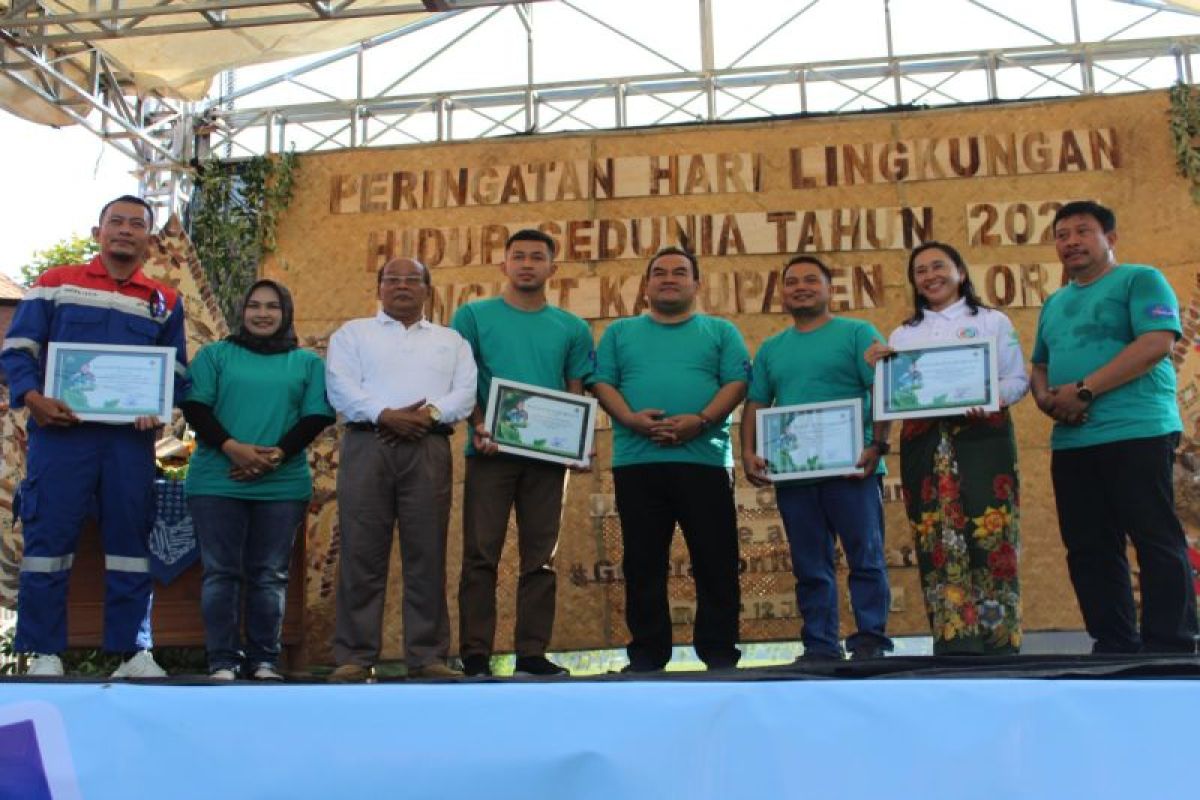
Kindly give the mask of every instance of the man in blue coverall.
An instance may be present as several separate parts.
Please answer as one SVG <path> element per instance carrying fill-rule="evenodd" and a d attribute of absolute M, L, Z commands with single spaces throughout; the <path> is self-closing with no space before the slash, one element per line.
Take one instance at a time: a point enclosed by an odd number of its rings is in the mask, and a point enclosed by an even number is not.
<path fill-rule="evenodd" d="M 125 195 L 105 205 L 92 232 L 101 252 L 88 264 L 57 267 L 42 274 L 18 306 L 0 352 L 0 369 L 7 378 L 13 408 L 29 408 L 27 475 L 18 489 L 13 509 L 23 524 L 24 550 L 19 587 L 15 650 L 34 654 L 28 675 L 62 676 L 61 653 L 67 645 L 66 599 L 69 574 L 84 517 L 96 510 L 105 553 L 104 649 L 124 655 L 113 678 L 146 678 L 166 675 L 151 656 L 150 612 L 152 591 L 147 545 L 154 514 L 154 441 L 159 419 L 141 415 L 132 425 L 82 422 L 62 400 L 42 395 L 50 342 L 175 347 L 175 398 L 185 396 L 186 354 L 182 300 L 174 289 L 145 276 L 140 269 L 148 250 L 153 222 L 152 208 L 140 198 Z"/>

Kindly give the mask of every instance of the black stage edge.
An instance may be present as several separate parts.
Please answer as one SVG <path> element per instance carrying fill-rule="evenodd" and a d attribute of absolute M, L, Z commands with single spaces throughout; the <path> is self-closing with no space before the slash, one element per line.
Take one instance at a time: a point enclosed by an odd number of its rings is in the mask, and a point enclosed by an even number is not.
<path fill-rule="evenodd" d="M 636 681 L 641 682 L 728 682 L 895 679 L 1042 680 L 1081 680 L 1200 679 L 1200 655 L 1153 654 L 1149 655 L 1026 655 L 995 657 L 957 656 L 900 656 L 861 661 L 814 661 L 775 666 L 722 670 L 608 674 L 549 678 L 514 676 L 409 681 L 403 678 L 382 678 L 369 685 L 550 683 L 557 684 Z M 85 677 L 50 678 L 0 675 L 0 683 L 93 684 L 126 683 L 155 686 L 223 686 L 272 688 L 277 686 L 328 685 L 324 679 L 306 675 L 283 683 L 213 680 L 201 675 L 184 675 L 165 678 L 130 681 Z"/>

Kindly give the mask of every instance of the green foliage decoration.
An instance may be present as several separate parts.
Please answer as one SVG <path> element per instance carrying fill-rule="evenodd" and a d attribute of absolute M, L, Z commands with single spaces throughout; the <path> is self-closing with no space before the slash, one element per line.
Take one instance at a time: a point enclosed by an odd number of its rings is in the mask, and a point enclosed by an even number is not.
<path fill-rule="evenodd" d="M 1194 203 L 1200 204 L 1200 93 L 1194 85 L 1178 83 L 1170 89 L 1170 126 L 1175 152 L 1178 174 L 1190 180 L 1190 193 Z"/>
<path fill-rule="evenodd" d="M 276 229 L 280 217 L 292 200 L 298 160 L 293 152 L 280 155 L 260 156 L 237 162 L 222 162 L 214 159 L 200 166 L 196 178 L 196 189 L 189 215 L 190 235 L 212 290 L 228 323 L 236 330 L 238 305 L 246 290 L 257 278 L 262 259 L 277 248 Z"/>
<path fill-rule="evenodd" d="M 50 268 L 61 265 L 87 263 L 99 252 L 99 244 L 89 236 L 72 235 L 44 250 L 36 251 L 33 255 L 33 260 L 19 268 L 25 286 L 32 286 L 38 277 Z"/>
<path fill-rule="evenodd" d="M 18 655 L 15 650 L 15 625 L 0 634 L 0 676 L 11 675 L 15 675 L 17 670 L 17 661 Z"/>

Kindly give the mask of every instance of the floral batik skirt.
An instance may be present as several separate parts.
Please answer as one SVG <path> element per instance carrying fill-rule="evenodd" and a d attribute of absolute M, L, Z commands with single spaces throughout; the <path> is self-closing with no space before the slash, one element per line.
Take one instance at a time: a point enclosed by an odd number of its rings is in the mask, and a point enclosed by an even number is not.
<path fill-rule="evenodd" d="M 1014 434 L 1009 414 L 1005 411 L 977 420 L 959 417 L 905 421 L 901 434 L 901 471 L 904 500 L 913 533 L 925 604 L 929 617 L 936 655 L 971 654 L 996 655 L 1018 653 L 1021 641 L 1021 608 L 1018 575 L 1019 547 L 1019 492 Z"/>

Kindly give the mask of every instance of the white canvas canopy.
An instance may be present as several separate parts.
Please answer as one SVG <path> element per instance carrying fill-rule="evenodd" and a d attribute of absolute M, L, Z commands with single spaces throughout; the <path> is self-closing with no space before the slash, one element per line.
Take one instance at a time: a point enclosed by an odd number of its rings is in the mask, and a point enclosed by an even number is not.
<path fill-rule="evenodd" d="M 355 0 L 351 3 L 339 3 L 340 13 L 361 12 L 363 16 L 323 20 L 312 10 L 323 3 L 285 3 L 278 0 L 247 0 L 247 8 L 236 8 L 239 2 L 194 2 L 190 0 L 121 0 L 118 6 L 122 15 L 146 9 L 154 16 L 124 18 L 115 22 L 101 18 L 95 0 L 42 0 L 43 7 L 67 21 L 38 30 L 36 35 L 47 41 L 48 59 L 73 82 L 84 88 L 90 84 L 87 61 L 73 56 L 79 44 L 70 40 L 72 33 L 95 46 L 135 89 L 127 94 L 145 95 L 152 92 L 179 100 L 200 100 L 207 94 L 213 77 L 226 70 L 332 50 L 421 21 L 433 14 L 420 9 L 437 5 L 393 0 Z M 0 70 L 0 107 L 29 120 L 53 125 L 73 124 L 72 118 Z M 14 41 L 0 30 L 0 58 L 7 63 L 21 63 L 10 46 Z M 0 11 L 5 17 L 21 6 L 20 0 L 0 0 Z M 314 21 L 282 24 L 286 19 L 296 19 L 301 12 L 313 15 Z M 34 29 L 9 28 L 17 34 Z M 145 33 L 137 28 L 152 20 Z M 86 111 L 86 103 L 81 101 L 78 110 Z M 223 30 L 218 24 L 237 25 Z M 181 32 L 164 32 L 173 27 Z"/>

